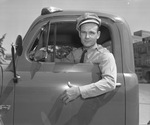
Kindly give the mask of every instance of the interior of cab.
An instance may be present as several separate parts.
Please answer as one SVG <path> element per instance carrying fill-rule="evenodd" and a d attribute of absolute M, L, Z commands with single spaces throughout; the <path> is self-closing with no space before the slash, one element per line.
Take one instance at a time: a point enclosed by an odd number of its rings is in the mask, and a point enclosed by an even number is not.
<path fill-rule="evenodd" d="M 60 62 L 75 48 L 82 47 L 78 32 L 76 29 L 76 22 L 57 22 L 55 23 L 51 23 L 53 24 L 48 23 L 41 28 L 41 30 L 38 34 L 33 42 L 33 44 L 29 51 L 29 56 L 30 60 L 35 61 L 46 61 L 45 58 L 48 58 L 47 61 L 52 62 L 59 60 Z M 103 26 L 100 27 L 101 35 L 97 42 L 112 52 L 112 47 L 110 33 L 109 29 L 105 26 L 101 25 Z M 49 29 L 51 30 L 48 30 Z"/>

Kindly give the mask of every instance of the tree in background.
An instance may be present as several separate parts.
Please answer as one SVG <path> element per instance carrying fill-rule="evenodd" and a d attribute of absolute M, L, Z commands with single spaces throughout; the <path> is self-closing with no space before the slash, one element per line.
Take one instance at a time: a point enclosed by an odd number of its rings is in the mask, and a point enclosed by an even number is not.
<path fill-rule="evenodd" d="M 6 62 L 5 57 L 6 57 L 5 53 L 6 49 L 2 47 L 3 41 L 5 39 L 6 33 L 0 38 L 0 64 L 5 64 Z"/>

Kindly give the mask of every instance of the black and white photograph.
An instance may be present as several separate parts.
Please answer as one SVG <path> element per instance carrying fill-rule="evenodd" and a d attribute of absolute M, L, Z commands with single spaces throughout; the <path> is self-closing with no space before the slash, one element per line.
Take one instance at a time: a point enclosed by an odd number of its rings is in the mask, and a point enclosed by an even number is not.
<path fill-rule="evenodd" d="M 150 125 L 150 0 L 0 0 L 0 125 Z"/>

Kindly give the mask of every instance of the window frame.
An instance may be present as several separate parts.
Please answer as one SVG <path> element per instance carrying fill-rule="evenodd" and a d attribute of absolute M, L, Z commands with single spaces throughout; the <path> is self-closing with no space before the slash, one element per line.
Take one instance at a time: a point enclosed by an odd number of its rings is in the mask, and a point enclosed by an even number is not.
<path fill-rule="evenodd" d="M 61 23 L 76 23 L 76 20 L 62 20 L 64 19 L 59 20 L 55 19 L 57 20 L 54 19 L 50 20 L 50 19 L 47 21 L 45 22 L 51 22 L 49 24 L 51 25 L 49 26 L 50 28 L 49 34 L 50 33 L 52 28 L 50 27 L 54 24 Z M 34 36 L 32 40 L 32 44 L 30 44 L 30 46 L 28 50 L 28 54 L 34 44 L 36 39 L 37 39 L 37 35 L 39 35 L 40 31 L 44 25 L 48 24 L 46 23 L 42 23 L 44 24 L 40 26 L 42 27 L 38 28 L 38 30 Z M 107 23 L 101 24 L 104 25 L 102 26 L 108 29 L 109 30 L 109 34 L 111 38 L 111 32 L 109 26 L 108 27 Z M 48 61 L 48 63 L 52 63 L 51 62 L 55 63 L 56 62 L 55 59 L 55 54 L 54 54 L 56 50 L 54 49 L 53 53 L 54 57 L 53 57 L 52 61 Z M 53 44 L 52 45 L 56 46 L 57 42 L 56 42 L 57 40 L 57 36 L 56 37 Z M 113 54 L 113 48 L 112 39 L 111 42 L 111 51 Z M 56 36 L 57 35 L 57 29 L 55 29 L 56 31 L 53 32 L 56 32 Z M 75 28 L 76 32 L 77 32 L 77 31 Z M 47 40 L 50 41 L 50 40 L 51 39 Z M 55 33 L 54 36 L 55 38 Z M 49 38 L 51 37 L 50 35 Z M 106 45 L 105 47 L 107 48 Z M 63 63 L 65 63 L 64 61 Z M 103 44 L 102 45 L 103 47 Z"/>

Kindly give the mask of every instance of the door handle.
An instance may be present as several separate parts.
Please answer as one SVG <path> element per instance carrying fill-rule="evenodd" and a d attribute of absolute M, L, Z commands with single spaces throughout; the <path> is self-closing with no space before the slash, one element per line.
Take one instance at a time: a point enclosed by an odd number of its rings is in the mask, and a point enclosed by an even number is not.
<path fill-rule="evenodd" d="M 16 74 L 18 80 L 19 79 L 21 78 L 20 75 Z"/>
<path fill-rule="evenodd" d="M 116 83 L 116 87 L 120 87 L 121 85 L 121 83 Z"/>

